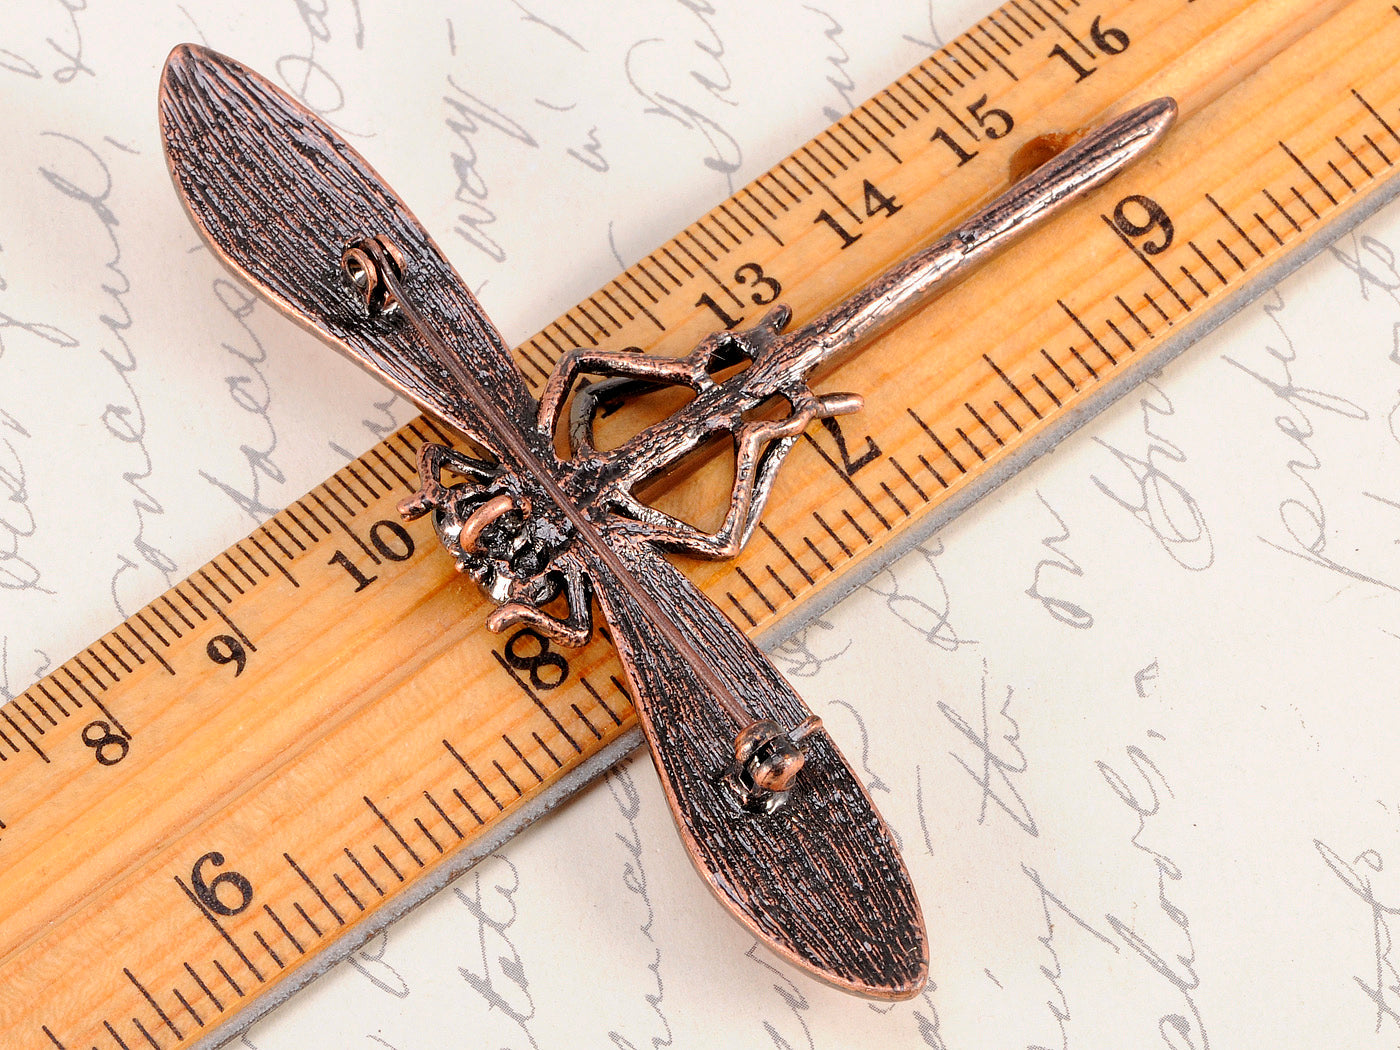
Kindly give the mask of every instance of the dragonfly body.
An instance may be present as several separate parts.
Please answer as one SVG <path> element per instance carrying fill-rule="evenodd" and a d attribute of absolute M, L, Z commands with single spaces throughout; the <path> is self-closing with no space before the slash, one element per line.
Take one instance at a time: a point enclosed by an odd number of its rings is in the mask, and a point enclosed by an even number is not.
<path fill-rule="evenodd" d="M 172 52 L 161 80 L 161 122 L 172 177 L 197 226 L 224 261 L 288 314 L 467 437 L 464 448 L 427 445 L 419 452 L 420 491 L 401 505 L 408 518 L 429 515 L 455 563 L 499 604 L 486 626 L 498 631 L 521 623 L 569 646 L 588 640 L 595 602 L 608 622 L 681 837 L 697 869 L 721 902 L 762 941 L 789 961 L 846 990 L 881 999 L 916 995 L 927 979 L 928 949 L 921 910 L 893 837 L 832 739 L 762 653 L 659 552 L 664 549 L 710 558 L 733 555 L 752 532 L 784 456 L 810 421 L 857 410 L 856 395 L 814 392 L 807 381 L 814 368 L 900 316 L 933 286 L 967 267 L 1029 221 L 1106 177 L 1164 129 L 1174 110 L 1169 99 L 1110 126 L 1042 169 L 956 230 L 801 329 L 787 332 L 788 311 L 776 306 L 751 330 L 710 335 L 686 358 L 666 359 L 622 349 L 581 349 L 566 353 L 536 401 L 500 337 L 427 233 L 356 151 L 320 120 L 254 72 L 207 49 L 184 44 Z M 736 456 L 734 485 L 724 522 L 711 533 L 644 504 L 635 490 L 704 444 L 729 438 Z M 580 375 L 595 375 L 632 387 L 685 386 L 695 395 L 683 408 L 605 452 L 593 446 L 592 419 L 607 385 L 576 394 L 566 453 L 559 450 L 560 422 Z"/>

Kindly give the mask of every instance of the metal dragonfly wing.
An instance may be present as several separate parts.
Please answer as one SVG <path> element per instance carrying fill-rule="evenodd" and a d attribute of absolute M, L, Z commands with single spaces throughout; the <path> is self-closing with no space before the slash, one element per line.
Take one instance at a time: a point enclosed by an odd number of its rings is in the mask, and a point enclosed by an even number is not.
<path fill-rule="evenodd" d="M 916 995 L 927 979 L 928 950 L 921 909 L 890 832 L 821 723 L 752 643 L 659 553 L 659 547 L 712 558 L 735 554 L 755 525 L 784 455 L 810 421 L 858 409 L 858 396 L 814 393 L 807 380 L 813 369 L 901 317 L 913 304 L 1069 201 L 1109 178 L 1159 138 L 1176 114 L 1171 99 L 1157 99 L 1082 137 L 955 229 L 799 330 L 787 331 L 788 311 L 778 306 L 751 330 L 711 335 L 687 356 L 670 360 L 616 348 L 566 352 L 536 403 L 494 328 L 420 225 L 356 152 L 313 115 L 258 75 L 207 49 L 182 44 L 170 55 L 161 84 L 161 119 L 172 176 L 195 221 L 224 260 L 288 313 L 472 440 L 481 454 L 428 444 L 419 455 L 421 490 L 401 505 L 407 517 L 429 514 L 446 549 L 500 606 L 486 621 L 493 631 L 522 622 L 564 644 L 581 645 L 591 635 L 594 600 L 608 621 L 680 835 L 696 867 L 719 900 L 765 944 L 793 963 L 848 991 L 886 1000 Z M 736 452 L 735 481 L 724 523 L 710 534 L 644 504 L 633 490 L 705 443 L 727 437 Z M 567 455 L 556 451 L 556 430 L 580 374 L 602 375 L 623 386 L 683 385 L 695 393 L 683 408 L 608 452 L 593 447 L 591 422 L 601 386 L 577 393 Z"/>

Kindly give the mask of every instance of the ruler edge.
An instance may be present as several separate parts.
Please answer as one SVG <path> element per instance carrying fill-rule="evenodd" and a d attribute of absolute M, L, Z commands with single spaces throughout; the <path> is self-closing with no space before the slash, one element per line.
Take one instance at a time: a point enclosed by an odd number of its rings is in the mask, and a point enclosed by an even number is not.
<path fill-rule="evenodd" d="M 1311 229 L 1303 241 L 1236 286 L 1228 298 L 1207 306 L 1144 356 L 1139 357 L 1062 416 L 1058 426 L 1040 433 L 879 546 L 879 557 L 868 556 L 849 563 L 826 587 L 786 606 L 782 613 L 759 629 L 744 632 L 765 652 L 771 652 L 815 619 L 834 608 L 884 568 L 903 557 L 1012 478 L 1055 449 L 1152 375 L 1159 374 L 1182 354 L 1400 196 L 1399 165 L 1386 178 L 1376 181 L 1360 201 Z M 643 749 L 644 737 L 636 724 L 543 789 L 492 827 L 491 831 L 457 853 L 319 951 L 309 962 L 205 1031 L 200 1038 L 187 1044 L 188 1050 L 213 1050 L 230 1042 L 354 952 L 541 819 L 568 802 L 623 761 Z M 736 195 L 736 190 L 681 228 L 688 229 Z M 884 89 L 880 88 L 841 116 L 856 112 Z M 964 37 L 985 19 L 985 14 L 952 38 Z M 922 66 L 923 59 L 889 82 L 895 82 Z M 839 122 L 839 118 L 802 142 L 808 143 Z M 420 412 L 397 430 L 404 430 L 425 415 Z M 776 163 L 739 188 L 750 186 Z M 780 156 L 778 164 L 802 146 Z M 1006 5 L 999 2 L 990 14 Z"/>

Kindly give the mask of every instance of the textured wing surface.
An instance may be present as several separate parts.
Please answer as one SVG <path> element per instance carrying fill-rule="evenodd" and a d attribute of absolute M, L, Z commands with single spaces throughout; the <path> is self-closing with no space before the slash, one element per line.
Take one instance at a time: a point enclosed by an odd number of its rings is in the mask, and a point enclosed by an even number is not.
<path fill-rule="evenodd" d="M 172 50 L 161 78 L 160 121 L 173 180 L 194 221 L 224 260 L 282 309 L 426 409 L 475 435 L 490 431 L 470 397 L 413 326 L 394 315 L 369 316 L 362 298 L 340 271 L 344 247 L 363 236 L 387 236 L 404 256 L 403 288 L 421 315 L 460 356 L 468 371 L 481 378 L 482 393 L 524 426 L 533 427 L 534 404 L 499 334 L 423 228 L 362 157 L 321 120 L 262 77 L 230 58 L 188 43 Z"/>
<path fill-rule="evenodd" d="M 918 993 L 928 972 L 926 936 L 920 907 L 890 832 L 840 752 L 823 730 L 805 739 L 806 763 L 786 804 L 772 816 L 745 812 L 719 780 L 732 763 L 736 728 L 691 663 L 699 657 L 756 717 L 767 717 L 790 729 L 811 713 L 766 657 L 673 566 L 648 546 L 610 529 L 606 538 L 645 594 L 669 613 L 692 647 L 683 654 L 598 559 L 589 565 L 598 598 L 631 681 L 637 708 L 676 821 L 702 876 L 725 905 L 766 944 L 792 962 L 845 989 L 877 998 L 905 998 Z"/>

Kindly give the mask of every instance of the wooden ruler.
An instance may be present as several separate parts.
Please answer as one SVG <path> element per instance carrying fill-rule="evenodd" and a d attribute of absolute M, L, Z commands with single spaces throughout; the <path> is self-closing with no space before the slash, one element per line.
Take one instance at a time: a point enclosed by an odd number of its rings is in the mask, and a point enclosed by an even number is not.
<path fill-rule="evenodd" d="M 782 473 L 766 520 L 738 562 L 686 568 L 740 624 L 773 637 L 801 610 L 821 606 L 1067 433 L 1093 411 L 1395 192 L 1400 144 L 1400 8 L 1374 0 L 1349 3 L 1144 0 L 1013 0 L 519 347 L 520 366 L 538 387 L 563 349 L 593 343 L 680 353 L 714 327 L 752 322 L 772 300 L 790 301 L 800 324 L 1003 188 L 1038 136 L 1078 128 L 1155 94 L 1177 97 L 1183 120 L 1157 153 L 817 384 L 866 394 L 866 412 L 809 432 Z M 562 652 L 529 630 L 487 635 L 483 600 L 454 574 L 427 527 L 400 525 L 393 503 L 411 489 L 415 446 L 441 433 L 421 419 L 360 458 L 0 709 L 0 1041 L 7 1047 L 119 1050 L 215 1045 L 635 746 L 634 718 L 607 643 Z M 715 464 L 658 498 L 697 516 L 727 485 Z"/>

